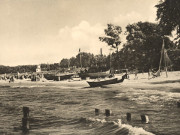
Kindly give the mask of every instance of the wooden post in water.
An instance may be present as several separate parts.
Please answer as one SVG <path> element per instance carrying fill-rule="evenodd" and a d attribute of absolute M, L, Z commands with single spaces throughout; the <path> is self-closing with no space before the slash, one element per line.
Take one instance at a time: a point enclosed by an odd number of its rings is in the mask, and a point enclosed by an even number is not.
<path fill-rule="evenodd" d="M 180 108 L 180 101 L 177 102 L 177 107 Z"/>
<path fill-rule="evenodd" d="M 131 121 L 131 113 L 127 113 L 126 115 L 127 117 L 127 121 Z"/>
<path fill-rule="evenodd" d="M 149 119 L 147 115 L 141 115 L 141 121 L 144 123 L 149 123 Z"/>
<path fill-rule="evenodd" d="M 27 107 L 23 107 L 23 116 L 24 118 L 28 118 L 29 116 L 29 108 Z"/>
<path fill-rule="evenodd" d="M 81 70 L 82 68 L 82 62 L 81 51 L 79 47 L 79 51 L 80 61 Z"/>
<path fill-rule="evenodd" d="M 107 117 L 111 115 L 112 111 L 108 109 L 105 109 L 105 114 Z"/>
<path fill-rule="evenodd" d="M 95 108 L 95 115 L 99 115 L 100 111 L 99 109 Z"/>
<path fill-rule="evenodd" d="M 22 124 L 22 128 L 23 132 L 27 132 L 30 128 L 29 123 L 29 108 L 27 107 L 23 107 L 23 113 Z"/>

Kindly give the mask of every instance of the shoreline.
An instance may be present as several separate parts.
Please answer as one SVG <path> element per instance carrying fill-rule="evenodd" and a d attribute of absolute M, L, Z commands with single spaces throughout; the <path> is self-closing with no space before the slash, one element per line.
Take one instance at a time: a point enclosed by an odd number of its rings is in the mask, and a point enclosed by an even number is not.
<path fill-rule="evenodd" d="M 178 89 L 179 87 L 179 93 L 180 91 L 180 71 L 174 71 L 172 72 L 168 72 L 168 76 L 167 78 L 165 72 L 162 72 L 162 75 L 159 77 L 148 79 L 148 73 L 141 73 L 137 74 L 138 79 L 134 79 L 135 77 L 135 75 L 134 74 L 130 74 L 129 77 L 129 79 L 125 79 L 122 83 L 116 85 L 121 85 L 125 87 L 133 88 L 138 89 L 143 89 L 148 88 L 148 89 L 152 88 L 153 89 L 159 87 L 163 88 L 162 87 L 166 88 L 166 87 Z M 39 86 L 43 85 L 50 86 L 62 86 L 83 87 L 89 87 L 89 86 L 86 81 L 88 80 L 75 81 L 69 80 L 59 81 L 55 81 L 43 80 L 35 82 L 30 80 L 31 79 L 26 79 L 22 80 L 15 80 L 15 82 L 8 83 L 10 82 L 7 80 L 0 80 L 0 86 L 19 86 L 23 85 L 32 86 Z M 115 85 L 117 84 L 113 84 L 111 85 Z"/>

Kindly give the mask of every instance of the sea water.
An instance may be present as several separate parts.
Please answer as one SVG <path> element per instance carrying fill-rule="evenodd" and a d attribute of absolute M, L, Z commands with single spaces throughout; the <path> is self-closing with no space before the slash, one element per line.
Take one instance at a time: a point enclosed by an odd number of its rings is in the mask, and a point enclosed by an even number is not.
<path fill-rule="evenodd" d="M 79 85 L 73 85 L 73 81 L 64 85 L 58 84 L 54 85 L 48 85 L 44 84 L 38 85 L 31 85 L 31 83 L 27 85 L 23 84 L 13 85 L 0 85 L 0 134 L 5 135 L 17 135 L 21 134 L 38 135 L 141 135 L 149 135 L 153 134 L 162 135 L 176 135 L 180 134 L 180 108 L 177 108 L 176 102 L 180 99 L 180 94 L 178 90 L 164 89 L 159 88 L 157 89 L 137 89 L 129 88 L 120 84 L 109 85 L 105 87 L 89 88 L 87 84 Z M 24 134 L 21 129 L 22 122 L 21 121 L 23 116 L 22 111 L 23 106 L 29 107 L 30 111 L 30 131 Z M 149 124 L 142 123 L 140 115 L 145 114 L 149 117 Z M 110 109 L 112 112 L 111 116 L 107 117 L 104 115 L 105 109 Z M 126 113 L 131 113 L 131 121 L 126 121 Z M 100 111 L 99 115 L 95 115 L 94 108 L 98 108 Z"/>

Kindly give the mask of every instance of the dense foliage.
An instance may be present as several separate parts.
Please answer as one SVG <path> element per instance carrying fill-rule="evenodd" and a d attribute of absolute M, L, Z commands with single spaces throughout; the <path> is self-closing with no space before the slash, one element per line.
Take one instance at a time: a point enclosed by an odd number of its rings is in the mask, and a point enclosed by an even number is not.
<path fill-rule="evenodd" d="M 36 67 L 38 66 L 34 65 L 25 65 L 12 67 L 8 66 L 2 66 L 1 64 L 0 69 L 0 74 L 9 73 L 15 73 L 20 72 L 18 73 L 31 72 L 35 72 L 36 71 Z"/>
<path fill-rule="evenodd" d="M 177 34 L 177 39 L 178 39 L 176 43 L 179 47 L 180 48 L 179 44 L 180 42 L 180 7 L 179 9 L 180 5 L 180 1 L 178 0 L 162 0 L 164 1 L 160 1 L 160 3 L 156 5 L 157 9 L 157 19 L 159 20 L 159 24 L 162 30 L 163 30 L 163 34 L 166 35 L 171 35 L 171 32 L 174 30 L 176 30 Z"/>
<path fill-rule="evenodd" d="M 94 55 L 90 53 L 82 52 L 79 53 L 75 56 L 77 57 L 72 57 L 69 59 L 62 59 L 60 63 L 60 67 L 63 68 L 75 67 L 76 68 L 81 68 L 81 64 L 82 66 L 82 68 L 87 68 L 91 70 L 93 70 L 94 73 L 96 69 L 98 71 L 103 70 L 103 71 L 109 68 L 109 66 L 108 62 L 109 62 L 108 58 L 104 55 Z"/>
<path fill-rule="evenodd" d="M 104 30 L 106 36 L 102 37 L 99 37 L 100 41 L 105 42 L 110 46 L 113 48 L 116 48 L 118 52 L 118 46 L 119 46 L 121 42 L 120 37 L 120 33 L 121 35 L 122 30 L 120 26 L 116 26 L 112 24 L 107 24 L 107 29 Z"/>
<path fill-rule="evenodd" d="M 133 69 L 137 68 L 143 71 L 148 71 L 148 69 L 153 68 L 157 68 L 159 65 L 160 58 L 162 45 L 163 43 L 163 39 L 165 42 L 165 49 L 170 49 L 174 48 L 174 45 L 172 41 L 170 41 L 168 37 L 162 37 L 162 32 L 158 25 L 158 24 L 151 23 L 147 22 L 140 22 L 132 24 L 131 24 L 126 27 L 126 31 L 127 37 L 126 36 L 127 41 L 120 53 L 124 54 L 124 56 L 121 56 L 127 59 L 126 60 L 124 64 L 127 66 L 125 67 L 129 67 Z"/>

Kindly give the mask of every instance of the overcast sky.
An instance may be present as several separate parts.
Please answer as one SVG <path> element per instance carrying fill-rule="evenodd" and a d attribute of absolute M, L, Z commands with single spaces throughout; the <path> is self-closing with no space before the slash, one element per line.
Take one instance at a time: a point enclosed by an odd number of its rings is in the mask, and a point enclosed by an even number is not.
<path fill-rule="evenodd" d="M 155 6 L 159 0 L 0 0 L 0 51 L 0 65 L 7 65 L 11 66 L 31 64 L 52 63 L 60 62 L 61 58 L 69 58 L 77 55 L 79 48 L 81 48 L 81 51 L 88 52 L 96 54 L 100 53 L 100 48 L 103 48 L 103 53 L 107 54 L 109 49 L 106 44 L 99 41 L 98 37 L 104 35 L 104 30 L 107 26 L 107 23 L 112 23 L 120 26 L 124 29 L 127 24 L 142 21 L 146 21 L 155 22 L 156 16 L 156 10 Z M 122 40 L 125 41 L 123 38 L 122 36 Z"/>

